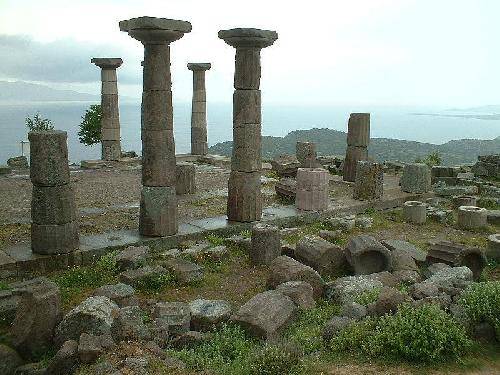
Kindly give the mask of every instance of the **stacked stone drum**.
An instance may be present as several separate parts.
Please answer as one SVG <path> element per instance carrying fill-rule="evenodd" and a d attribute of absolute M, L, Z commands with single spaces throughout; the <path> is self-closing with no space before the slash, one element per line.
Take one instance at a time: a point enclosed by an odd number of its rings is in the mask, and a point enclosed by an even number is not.
<path fill-rule="evenodd" d="M 60 131 L 40 131 L 38 132 L 30 132 L 28 136 L 30 143 L 30 176 L 33 186 L 31 208 L 32 223 L 31 228 L 31 245 L 34 253 L 43 254 L 53 254 L 68 253 L 77 249 L 79 245 L 78 224 L 76 218 L 75 194 L 70 182 L 70 177 L 68 161 L 67 138 L 66 132 Z"/>
<path fill-rule="evenodd" d="M 329 173 L 325 169 L 319 168 L 299 168 L 297 174 L 297 186 L 295 203 L 298 209 L 308 211 L 322 211 L 328 209 L 329 195 Z"/>
<path fill-rule="evenodd" d="M 189 70 L 193 71 L 193 91 L 192 104 L 191 127 L 191 154 L 196 155 L 206 155 L 208 150 L 207 135 L 206 99 L 205 72 L 211 68 L 211 63 L 188 63 L 187 66 Z"/>
<path fill-rule="evenodd" d="M 370 137 L 370 113 L 352 113 L 349 118 L 347 140 L 347 148 L 344 163 L 343 180 L 345 181 L 354 182 L 356 177 L 356 170 L 358 161 L 364 160 L 368 160 L 368 148 Z"/>

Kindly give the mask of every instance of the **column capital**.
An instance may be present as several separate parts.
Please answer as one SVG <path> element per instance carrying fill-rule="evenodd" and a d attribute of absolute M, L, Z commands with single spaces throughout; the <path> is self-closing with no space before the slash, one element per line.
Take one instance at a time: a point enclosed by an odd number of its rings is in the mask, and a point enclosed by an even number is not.
<path fill-rule="evenodd" d="M 124 61 L 120 58 L 93 58 L 92 57 L 91 62 L 102 69 L 115 69 L 121 66 L 123 62 Z"/>
<path fill-rule="evenodd" d="M 264 48 L 270 46 L 278 39 L 278 35 L 276 31 L 256 29 L 254 28 L 234 28 L 236 29 L 222 30 L 218 32 L 218 37 L 223 40 L 229 45 L 236 48 L 244 47 L 251 48 Z"/>
<path fill-rule="evenodd" d="M 192 71 L 203 71 L 210 70 L 211 68 L 211 63 L 188 63 L 187 66 L 188 69 Z"/>
<path fill-rule="evenodd" d="M 144 44 L 153 44 L 170 43 L 181 38 L 186 33 L 190 32 L 192 28 L 191 24 L 186 21 L 143 16 L 143 17 L 134 18 L 127 20 L 120 21 L 119 24 L 120 31 L 127 32 L 131 37 L 140 41 Z"/>

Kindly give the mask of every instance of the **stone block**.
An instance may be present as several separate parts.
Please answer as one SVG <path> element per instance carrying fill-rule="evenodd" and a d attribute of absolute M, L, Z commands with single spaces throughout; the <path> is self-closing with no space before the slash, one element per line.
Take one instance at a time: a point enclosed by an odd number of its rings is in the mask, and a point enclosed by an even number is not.
<path fill-rule="evenodd" d="M 251 236 L 250 259 L 253 264 L 269 264 L 277 257 L 281 255 L 281 250 L 280 233 L 278 227 L 264 224 L 257 224 L 253 226 Z"/>
<path fill-rule="evenodd" d="M 193 194 L 196 192 L 195 175 L 195 166 L 191 163 L 187 163 L 181 162 L 176 165 L 176 194 L 180 195 L 183 194 Z"/>
<path fill-rule="evenodd" d="M 296 180 L 298 189 L 307 190 L 328 190 L 330 176 L 328 171 L 322 168 L 299 168 L 297 171 L 297 176 Z"/>
<path fill-rule="evenodd" d="M 235 90 L 233 94 L 233 123 L 238 125 L 251 124 L 261 124 L 261 94 L 260 90 Z"/>
<path fill-rule="evenodd" d="M 116 69 L 102 69 L 101 72 L 101 81 L 104 82 L 116 82 L 117 80 L 117 76 Z"/>
<path fill-rule="evenodd" d="M 247 90 L 251 89 L 258 90 L 260 85 L 261 70 L 260 55 L 260 48 L 237 48 L 235 59 L 234 89 L 243 89 Z"/>
<path fill-rule="evenodd" d="M 94 290 L 93 295 L 96 296 L 103 296 L 108 298 L 115 302 L 119 307 L 132 306 L 138 305 L 139 301 L 135 294 L 135 290 L 132 286 L 122 283 L 119 283 L 111 285 L 105 285 Z"/>
<path fill-rule="evenodd" d="M 203 268 L 196 264 L 187 260 L 180 258 L 172 258 L 165 261 L 165 266 L 168 270 L 174 274 L 178 283 L 184 285 L 200 281 L 203 277 Z"/>
<path fill-rule="evenodd" d="M 161 186 L 155 187 L 143 186 L 141 193 L 140 211 L 139 230 L 140 234 L 147 236 L 163 236 L 172 235 L 178 232 L 177 207 L 177 201 L 175 187 Z"/>
<path fill-rule="evenodd" d="M 207 142 L 207 130 L 206 126 L 202 126 L 204 127 L 192 127 L 191 130 L 191 142 Z"/>
<path fill-rule="evenodd" d="M 400 180 L 401 190 L 408 193 L 414 193 L 419 194 L 428 192 L 431 188 L 431 173 L 429 168 L 426 164 L 420 163 L 414 163 L 412 164 L 406 164 L 403 170 L 402 176 Z"/>
<path fill-rule="evenodd" d="M 356 275 L 369 274 L 392 270 L 392 261 L 390 251 L 373 237 L 366 235 L 359 235 L 351 238 L 346 248 L 346 256 L 347 260 L 353 269 Z"/>
<path fill-rule="evenodd" d="M 206 128 L 207 124 L 206 116 L 206 112 L 192 112 L 191 117 L 191 127 L 194 128 Z"/>
<path fill-rule="evenodd" d="M 12 157 L 8 159 L 7 160 L 7 165 L 12 168 L 15 169 L 28 169 L 29 167 L 28 161 L 26 156 L 18 156 L 16 157 Z"/>
<path fill-rule="evenodd" d="M 316 144 L 312 142 L 296 142 L 296 156 L 301 165 L 301 168 L 314 168 L 318 166 L 317 156 L 316 149 Z"/>
<path fill-rule="evenodd" d="M 205 89 L 201 90 L 197 90 L 193 91 L 192 102 L 206 102 L 206 93 Z"/>
<path fill-rule="evenodd" d="M 343 251 L 340 247 L 329 242 L 319 237 L 313 236 L 305 236 L 297 243 L 294 255 L 295 259 L 313 268 L 320 273 L 339 273 L 343 271 L 347 264 L 345 255 Z"/>
<path fill-rule="evenodd" d="M 107 140 L 109 141 L 101 141 L 101 156 L 103 160 L 107 160 L 116 161 L 120 160 L 121 156 L 121 151 L 120 140 L 116 141 L 116 140 L 111 141 Z"/>
<path fill-rule="evenodd" d="M 384 177 L 382 164 L 366 161 L 358 161 L 356 169 L 356 173 L 353 197 L 357 200 L 374 200 L 381 199 L 383 195 L 383 185 Z"/>
<path fill-rule="evenodd" d="M 142 107 L 142 129 L 147 130 L 159 131 L 160 130 L 173 130 L 173 118 L 172 95 L 171 90 L 161 91 L 149 90 L 143 92 Z"/>
<path fill-rule="evenodd" d="M 170 90 L 171 86 L 170 57 L 170 47 L 166 44 L 152 44 L 145 48 L 144 52 L 143 87 L 148 90 L 156 90 L 161 91 Z"/>
<path fill-rule="evenodd" d="M 205 124 L 206 122 L 206 109 L 207 111 L 206 101 L 193 101 L 192 104 L 192 113 L 200 113 L 205 114 Z"/>
<path fill-rule="evenodd" d="M 486 253 L 488 257 L 497 261 L 500 261 L 500 234 L 493 234 L 488 237 L 488 246 L 486 252 Z"/>
<path fill-rule="evenodd" d="M 146 263 L 147 258 L 149 254 L 149 246 L 130 246 L 125 249 L 117 253 L 115 257 L 116 265 L 121 271 L 129 269 L 134 269 L 138 268 L 142 266 Z"/>
<path fill-rule="evenodd" d="M 454 207 L 459 208 L 457 207 L 464 206 L 477 206 L 477 197 L 475 196 L 460 195 L 458 196 L 453 196 L 452 199 Z"/>
<path fill-rule="evenodd" d="M 295 205 L 299 210 L 308 211 L 323 211 L 328 209 L 329 199 L 329 194 L 327 189 L 319 190 L 305 190 L 297 188 L 296 192 L 295 201 Z"/>
<path fill-rule="evenodd" d="M 68 253 L 78 249 L 79 245 L 78 223 L 75 221 L 64 224 L 31 224 L 31 247 L 34 253 L 41 254 L 57 254 Z"/>
<path fill-rule="evenodd" d="M 313 295 L 313 290 L 312 286 L 308 283 L 303 281 L 291 281 L 278 285 L 275 290 L 289 297 L 300 309 L 304 310 L 311 309 L 315 307 L 315 301 Z"/>
<path fill-rule="evenodd" d="M 300 163 L 295 156 L 287 155 L 281 155 L 272 160 L 271 163 L 272 169 L 281 177 L 296 177 Z"/>
<path fill-rule="evenodd" d="M 261 124 L 247 124 L 239 126 L 233 128 L 233 147 L 231 161 L 231 168 L 233 171 L 246 172 L 253 172 L 260 171 L 262 166 L 261 155 Z"/>
<path fill-rule="evenodd" d="M 416 224 L 425 224 L 427 216 L 426 204 L 422 202 L 418 201 L 406 201 L 403 206 L 403 218 L 406 222 Z"/>
<path fill-rule="evenodd" d="M 33 185 L 31 207 L 31 218 L 33 223 L 38 224 L 64 224 L 72 222 L 77 219 L 76 211 L 75 194 L 74 190 L 71 184 L 65 184 L 67 185 L 55 186 L 41 186 Z"/>
<path fill-rule="evenodd" d="M 344 161 L 343 180 L 346 181 L 353 182 L 355 181 L 356 171 L 358 161 L 364 160 L 368 160 L 368 151 L 366 147 L 348 146 L 346 152 L 346 156 Z"/>
<path fill-rule="evenodd" d="M 28 136 L 30 143 L 30 177 L 33 184 L 41 186 L 54 186 L 68 184 L 70 180 L 68 160 L 67 137 L 67 132 L 53 130 L 51 131 L 44 131 L 30 132 Z"/>
<path fill-rule="evenodd" d="M 191 317 L 189 304 L 181 302 L 159 302 L 154 307 L 153 316 L 156 320 L 160 320 L 164 325 L 168 327 L 168 332 L 175 335 L 184 333 L 190 330 L 190 325 Z"/>
<path fill-rule="evenodd" d="M 228 219 L 231 221 L 246 222 L 257 221 L 261 219 L 262 213 L 262 202 L 260 176 L 260 172 L 251 172 L 249 173 L 236 171 L 232 170 L 228 182 L 228 192 L 227 211 Z"/>
<path fill-rule="evenodd" d="M 167 274 L 167 270 L 161 266 L 157 265 L 158 266 L 146 266 L 135 269 L 130 269 L 121 273 L 119 278 L 122 283 L 136 287 L 152 279 L 156 279 L 162 276 Z"/>
<path fill-rule="evenodd" d="M 349 118 L 348 125 L 347 142 L 348 146 L 364 147 L 368 147 L 370 139 L 370 113 L 351 113 Z"/>
<path fill-rule="evenodd" d="M 142 141 L 142 184 L 145 186 L 175 186 L 175 167 L 176 163 L 175 154 L 175 145 L 173 131 L 169 130 L 153 131 L 147 130 L 143 130 L 141 135 Z"/>
<path fill-rule="evenodd" d="M 191 328 L 195 330 L 205 331 L 209 331 L 219 324 L 229 320 L 231 313 L 231 307 L 229 303 L 223 300 L 213 300 L 197 299 L 189 303 L 191 315 Z"/>
<path fill-rule="evenodd" d="M 464 229 L 476 229 L 481 228 L 487 226 L 487 209 L 474 206 L 460 206 L 458 209 L 458 226 Z"/>

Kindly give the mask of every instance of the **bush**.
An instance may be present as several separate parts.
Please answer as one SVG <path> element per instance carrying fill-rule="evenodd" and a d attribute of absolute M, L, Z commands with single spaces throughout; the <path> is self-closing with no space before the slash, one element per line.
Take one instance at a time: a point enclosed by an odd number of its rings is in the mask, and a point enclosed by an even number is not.
<path fill-rule="evenodd" d="M 419 158 L 414 161 L 417 163 L 424 163 L 431 167 L 439 165 L 441 165 L 442 161 L 442 159 L 441 155 L 438 151 L 434 151 L 423 159 Z"/>
<path fill-rule="evenodd" d="M 84 115 L 80 124 L 80 129 L 78 133 L 79 139 L 81 143 L 88 146 L 99 143 L 101 140 L 101 123 L 102 111 L 100 105 L 91 105 L 86 111 Z"/>
<path fill-rule="evenodd" d="M 304 363 L 302 353 L 298 347 L 290 344 L 282 344 L 278 345 L 266 345 L 259 350 L 257 350 L 250 355 L 247 360 L 248 366 L 244 367 L 248 370 L 246 373 L 249 375 L 282 375 L 286 374 L 293 375 L 302 373 L 304 369 Z"/>
<path fill-rule="evenodd" d="M 431 304 L 415 308 L 410 305 L 403 305 L 395 315 L 386 315 L 378 319 L 369 319 L 355 323 L 345 329 L 331 341 L 330 348 L 335 352 L 352 351 L 375 358 L 382 358 L 394 360 L 402 360 L 421 363 L 430 363 L 441 362 L 448 359 L 455 359 L 466 352 L 471 345 L 464 328 L 457 324 L 454 319 L 435 305 Z"/>
<path fill-rule="evenodd" d="M 458 304 L 464 308 L 467 317 L 473 324 L 484 322 L 491 324 L 496 330 L 497 337 L 500 337 L 500 281 L 493 281 L 489 282 L 472 283 L 463 293 Z"/>
<path fill-rule="evenodd" d="M 54 127 L 49 119 L 42 118 L 38 112 L 33 116 L 33 119 L 29 117 L 25 118 L 25 123 L 29 131 L 47 131 L 52 130 L 55 128 Z"/>

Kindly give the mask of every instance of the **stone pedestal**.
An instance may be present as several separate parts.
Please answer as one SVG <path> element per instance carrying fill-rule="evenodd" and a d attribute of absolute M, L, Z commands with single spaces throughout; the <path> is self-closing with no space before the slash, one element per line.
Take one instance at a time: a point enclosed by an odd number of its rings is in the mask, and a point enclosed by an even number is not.
<path fill-rule="evenodd" d="M 297 174 L 297 186 L 295 203 L 297 208 L 300 210 L 311 211 L 322 211 L 328 209 L 329 197 L 329 173 L 325 169 L 319 168 L 299 168 Z"/>
<path fill-rule="evenodd" d="M 194 164 L 185 162 L 179 162 L 176 167 L 176 195 L 189 194 L 193 194 L 196 192 L 195 175 L 195 168 Z"/>
<path fill-rule="evenodd" d="M 406 164 L 403 169 L 403 173 L 400 182 L 401 187 L 402 191 L 409 193 L 415 193 L 420 194 L 428 192 L 431 188 L 431 173 L 430 169 L 426 164 L 420 163 L 415 163 L 411 164 Z"/>
<path fill-rule="evenodd" d="M 368 158 L 368 148 L 370 137 L 370 113 L 351 113 L 349 118 L 348 127 L 346 155 L 344 161 L 344 165 L 343 180 L 345 181 L 354 182 L 356 177 L 356 170 L 358 161 L 367 160 Z"/>
<path fill-rule="evenodd" d="M 170 68 L 170 43 L 181 38 L 186 33 L 192 31 L 190 22 L 160 18 L 148 17 L 139 17 L 119 22 L 120 30 L 128 33 L 131 37 L 140 41 L 144 46 L 143 90 L 141 125 L 141 135 L 143 150 L 142 175 L 142 185 L 139 230 L 142 235 L 151 236 L 164 236 L 176 234 L 178 229 L 177 214 L 177 202 L 175 188 L 176 171 L 175 146 L 173 131 L 173 115 Z"/>
<path fill-rule="evenodd" d="M 119 160 L 121 156 L 120 133 L 119 108 L 118 103 L 118 93 L 116 69 L 121 66 L 123 62 L 121 58 L 92 58 L 90 62 L 101 68 L 101 80 L 102 84 L 101 97 L 101 109 L 102 113 L 101 122 L 101 138 L 102 154 L 101 158 L 104 160 Z"/>
<path fill-rule="evenodd" d="M 269 264 L 276 258 L 281 255 L 281 246 L 279 229 L 275 226 L 262 224 L 257 224 L 252 228 L 250 254 L 249 253 L 252 264 Z"/>
<path fill-rule="evenodd" d="M 260 57 L 260 50 L 271 45 L 278 39 L 277 33 L 273 31 L 245 28 L 239 28 L 219 31 L 218 37 L 236 49 L 233 103 L 233 150 L 231 162 L 231 172 L 228 184 L 228 193 L 227 214 L 229 220 L 243 222 L 260 220 L 262 213 L 262 201 L 260 187 L 261 153 L 261 93 L 259 89 L 261 72 Z"/>
<path fill-rule="evenodd" d="M 475 229 L 487 226 L 487 209 L 473 206 L 462 206 L 458 208 L 458 227 L 465 229 Z"/>
<path fill-rule="evenodd" d="M 423 202 L 417 201 L 406 201 L 403 206 L 403 219 L 407 222 L 415 224 L 424 224 L 426 221 L 427 212 L 426 211 L 426 206 Z"/>
<path fill-rule="evenodd" d="M 487 256 L 492 259 L 496 260 L 497 262 L 500 261 L 500 234 L 493 234 L 488 237 L 488 246 L 486 252 Z"/>
<path fill-rule="evenodd" d="M 302 168 L 313 168 L 318 167 L 316 147 L 316 144 L 311 142 L 296 142 L 296 156 L 301 165 Z"/>
<path fill-rule="evenodd" d="M 382 198 L 383 194 L 383 182 L 384 178 L 383 173 L 383 167 L 381 164 L 367 161 L 358 161 L 357 165 L 354 189 L 353 198 L 359 200 L 374 200 Z"/>
<path fill-rule="evenodd" d="M 30 143 L 30 168 L 31 180 L 33 184 L 31 210 L 32 223 L 31 228 L 31 246 L 34 253 L 43 254 L 55 254 L 71 252 L 78 248 L 79 244 L 78 226 L 76 213 L 75 194 L 70 182 L 67 145 L 67 133 L 62 131 L 45 131 L 41 132 L 30 132 L 28 136 Z"/>
<path fill-rule="evenodd" d="M 211 68 L 211 63 L 188 63 L 187 66 L 189 70 L 193 71 L 193 91 L 192 104 L 191 127 L 191 154 L 196 155 L 206 155 L 208 150 L 207 135 L 206 101 L 205 72 Z"/>
<path fill-rule="evenodd" d="M 477 197 L 475 196 L 471 196 L 461 195 L 459 196 L 453 196 L 452 199 L 454 207 L 459 208 L 457 207 L 464 206 L 477 206 Z"/>

